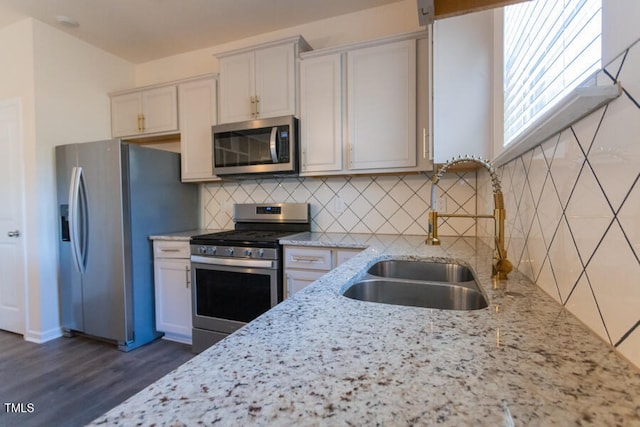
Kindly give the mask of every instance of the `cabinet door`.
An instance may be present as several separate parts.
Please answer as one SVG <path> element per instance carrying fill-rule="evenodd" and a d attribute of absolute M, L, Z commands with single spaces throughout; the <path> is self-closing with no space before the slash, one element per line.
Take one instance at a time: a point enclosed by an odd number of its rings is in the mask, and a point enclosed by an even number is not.
<path fill-rule="evenodd" d="M 258 101 L 257 110 L 259 118 L 273 117 L 296 114 L 295 103 L 295 52 L 293 43 L 284 45 L 258 50 L 255 53 L 255 90 Z"/>
<path fill-rule="evenodd" d="M 348 52 L 347 102 L 348 108 L 348 119 L 349 169 L 359 170 L 366 169 L 404 167 L 416 167 L 416 43 L 414 39 L 359 49 Z"/>
<path fill-rule="evenodd" d="M 179 113 L 181 140 L 181 173 L 182 181 L 205 181 L 218 179 L 213 174 L 213 160 L 211 136 L 211 126 L 216 124 L 217 111 L 216 106 L 216 82 L 214 78 L 199 80 L 185 83 L 178 85 L 179 99 Z"/>
<path fill-rule="evenodd" d="M 302 158 L 301 165 L 301 175 L 310 175 L 321 172 L 342 171 L 342 159 L 342 86 L 341 53 L 314 58 L 306 59 L 300 63 L 300 105 L 301 147 Z"/>
<path fill-rule="evenodd" d="M 334 251 L 335 257 L 335 267 L 339 266 L 353 257 L 360 253 L 363 250 L 357 249 L 339 249 Z"/>
<path fill-rule="evenodd" d="M 177 102 L 177 94 L 176 85 L 146 90 L 142 92 L 142 108 L 144 133 L 156 133 L 174 131 L 178 131 Z"/>
<path fill-rule="evenodd" d="M 155 258 L 154 263 L 155 293 L 156 311 L 156 329 L 165 333 L 166 338 L 182 342 L 191 343 L 192 330 L 190 261 L 189 259 L 169 259 Z"/>
<path fill-rule="evenodd" d="M 111 99 L 111 131 L 114 138 L 126 136 L 136 135 L 142 132 L 140 117 L 142 109 L 142 97 L 140 92 L 132 93 L 114 96 Z"/>
<path fill-rule="evenodd" d="M 433 25 L 434 36 L 433 67 L 433 121 L 433 126 L 435 147 L 434 160 L 437 164 L 445 162 L 454 156 L 472 154 L 486 158 L 491 156 L 493 116 L 493 61 L 487 53 L 493 50 L 493 11 L 487 11 L 463 15 L 436 21 Z M 459 125 L 462 119 L 465 125 Z"/>
<path fill-rule="evenodd" d="M 251 99 L 255 94 L 255 54 L 252 52 L 225 57 L 220 59 L 220 123 L 227 123 L 248 120 L 252 119 Z"/>
<path fill-rule="evenodd" d="M 324 271 L 293 270 L 285 270 L 286 279 L 287 293 L 287 297 L 290 297 L 327 273 Z"/>

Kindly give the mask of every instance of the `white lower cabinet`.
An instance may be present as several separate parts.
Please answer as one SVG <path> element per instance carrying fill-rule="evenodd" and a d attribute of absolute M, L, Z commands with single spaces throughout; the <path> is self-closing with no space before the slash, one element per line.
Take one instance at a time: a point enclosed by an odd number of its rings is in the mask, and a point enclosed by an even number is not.
<path fill-rule="evenodd" d="M 284 246 L 284 281 L 286 288 L 286 297 L 290 297 L 324 275 L 335 267 L 337 267 L 362 251 L 362 249 L 317 247 Z"/>
<path fill-rule="evenodd" d="M 157 331 L 164 332 L 164 339 L 191 344 L 192 330 L 192 320 L 191 277 L 189 251 L 189 241 L 167 241 L 155 240 L 154 245 L 154 270 L 155 292 L 156 327 Z"/>

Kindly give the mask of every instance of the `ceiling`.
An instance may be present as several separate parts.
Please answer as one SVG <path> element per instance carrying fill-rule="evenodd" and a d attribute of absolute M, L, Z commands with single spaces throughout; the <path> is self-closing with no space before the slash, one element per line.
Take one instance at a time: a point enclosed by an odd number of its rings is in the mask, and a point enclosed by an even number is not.
<path fill-rule="evenodd" d="M 29 16 L 56 27 L 85 41 L 134 63 L 140 63 L 175 54 L 207 47 L 339 15 L 396 2 L 404 0 L 0 0 L 0 29 Z M 67 16 L 77 21 L 79 26 L 73 27 L 63 25 L 55 18 L 60 15 Z"/>

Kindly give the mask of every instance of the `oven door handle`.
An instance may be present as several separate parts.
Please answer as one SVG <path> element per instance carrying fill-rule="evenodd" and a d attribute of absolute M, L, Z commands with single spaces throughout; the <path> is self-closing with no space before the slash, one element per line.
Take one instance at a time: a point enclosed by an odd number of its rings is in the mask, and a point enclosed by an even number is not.
<path fill-rule="evenodd" d="M 191 262 L 210 265 L 230 266 L 237 267 L 264 268 L 272 269 L 276 268 L 275 261 L 269 260 L 238 259 L 228 258 L 220 258 L 191 255 Z"/>

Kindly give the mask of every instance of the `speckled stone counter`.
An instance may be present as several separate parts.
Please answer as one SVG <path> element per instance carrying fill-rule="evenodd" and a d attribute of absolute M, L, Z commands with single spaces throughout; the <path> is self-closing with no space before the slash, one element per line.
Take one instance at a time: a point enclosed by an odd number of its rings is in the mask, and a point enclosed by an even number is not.
<path fill-rule="evenodd" d="M 231 426 L 262 425 L 276 426 L 373 425 L 395 426 L 412 425 L 484 426 L 605 425 L 640 426 L 640 373 L 546 294 L 515 271 L 506 282 L 491 281 L 491 249 L 474 238 L 443 238 L 442 247 L 425 246 L 423 236 L 370 236 L 362 243 L 367 249 L 300 292 L 94 421 L 94 425 L 144 425 L 148 426 L 217 425 Z M 381 258 L 419 258 L 444 257 L 462 261 L 474 269 L 490 302 L 489 308 L 472 311 L 449 311 L 363 302 L 345 298 L 339 293 L 363 274 L 365 268 Z M 318 240 L 311 235 L 299 235 L 282 243 L 313 245 Z M 344 244 L 336 240 L 321 242 L 323 246 Z"/>
<path fill-rule="evenodd" d="M 192 236 L 217 232 L 224 231 L 224 230 L 198 229 L 195 230 L 191 230 L 179 232 L 162 234 L 149 236 L 150 240 L 179 241 L 189 241 Z"/>

